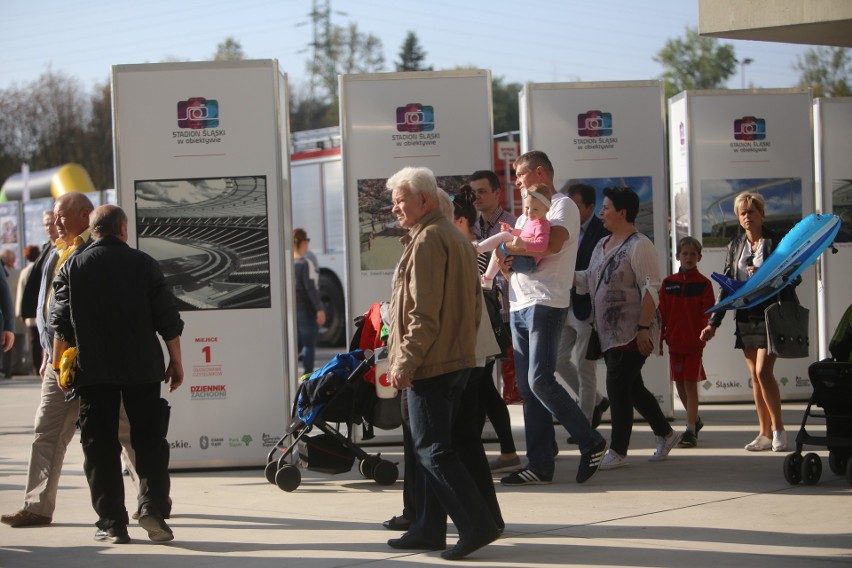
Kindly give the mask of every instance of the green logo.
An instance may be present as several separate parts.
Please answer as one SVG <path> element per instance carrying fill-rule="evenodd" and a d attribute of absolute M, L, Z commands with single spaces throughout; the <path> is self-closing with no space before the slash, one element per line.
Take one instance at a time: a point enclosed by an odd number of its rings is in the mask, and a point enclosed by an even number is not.
<path fill-rule="evenodd" d="M 249 435 L 244 435 L 242 438 L 242 442 L 246 445 L 244 446 L 249 446 L 252 441 L 252 437 Z"/>

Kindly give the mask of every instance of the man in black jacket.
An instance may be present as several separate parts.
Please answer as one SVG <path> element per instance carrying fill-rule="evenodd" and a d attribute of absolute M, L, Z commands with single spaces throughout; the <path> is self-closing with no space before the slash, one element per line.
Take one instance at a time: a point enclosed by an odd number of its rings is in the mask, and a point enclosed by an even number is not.
<path fill-rule="evenodd" d="M 119 405 L 123 401 L 129 419 L 140 481 L 139 500 L 139 522 L 153 541 L 170 541 L 174 535 L 164 520 L 164 512 L 169 510 L 168 444 L 162 426 L 164 409 L 160 401 L 160 382 L 170 383 L 170 391 L 174 391 L 183 381 L 180 341 L 183 323 L 158 263 L 148 255 L 127 245 L 127 216 L 118 206 L 104 205 L 95 209 L 89 218 L 93 241 L 86 250 L 70 258 L 60 271 L 54 283 L 55 303 L 50 322 L 54 330 L 53 368 L 58 368 L 62 354 L 72 344 L 78 348 L 75 389 L 80 399 L 81 440 L 86 458 L 84 467 L 98 519 L 96 539 L 119 543 L 129 543 L 118 437 Z M 164 339 L 170 360 L 166 367 L 157 333 Z"/>
<path fill-rule="evenodd" d="M 598 392 L 596 372 L 597 361 L 587 360 L 585 356 L 592 327 L 590 294 L 578 295 L 572 287 L 571 292 L 571 304 L 564 326 L 556 364 L 556 372 L 579 397 L 579 406 L 594 429 L 600 424 L 602 415 L 609 406 L 609 401 Z M 575 270 L 587 270 L 594 249 L 600 239 L 609 235 L 602 222 L 594 213 L 596 206 L 596 196 L 594 187 L 583 184 L 573 184 L 568 189 L 568 195 L 577 205 L 580 213 L 581 227 Z"/>

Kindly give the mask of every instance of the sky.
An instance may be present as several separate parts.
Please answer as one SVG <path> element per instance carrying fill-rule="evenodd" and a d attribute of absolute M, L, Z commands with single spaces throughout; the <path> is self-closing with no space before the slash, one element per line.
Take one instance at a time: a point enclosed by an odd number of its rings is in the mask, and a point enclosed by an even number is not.
<path fill-rule="evenodd" d="M 355 22 L 359 30 L 381 39 L 388 71 L 392 71 L 407 32 L 414 31 L 427 55 L 425 63 L 438 70 L 466 66 L 490 69 L 493 77 L 516 83 L 639 80 L 658 79 L 664 69 L 652 59 L 669 38 L 684 37 L 686 26 L 698 26 L 698 0 L 525 0 L 517 3 L 504 0 L 331 0 L 332 24 L 344 26 Z M 247 59 L 277 59 L 293 89 L 304 88 L 312 38 L 311 0 L 210 0 L 200 3 L 159 0 L 0 0 L 0 89 L 27 85 L 49 69 L 75 78 L 86 91 L 109 81 L 112 65 L 177 60 L 210 60 L 219 44 L 230 36 L 240 43 Z M 743 41 L 721 40 L 734 46 L 737 58 L 754 60 L 745 67 L 744 83 L 740 65 L 727 87 L 785 88 L 796 85 L 799 75 L 791 66 L 809 46 Z"/>

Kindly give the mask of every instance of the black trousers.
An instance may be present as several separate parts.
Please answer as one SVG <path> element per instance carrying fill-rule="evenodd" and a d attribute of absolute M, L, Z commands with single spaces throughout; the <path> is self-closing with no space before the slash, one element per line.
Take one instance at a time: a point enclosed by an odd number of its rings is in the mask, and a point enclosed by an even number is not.
<path fill-rule="evenodd" d="M 169 446 L 165 436 L 163 410 L 160 400 L 160 382 L 130 385 L 104 384 L 83 386 L 79 388 L 81 441 L 85 458 L 84 469 L 90 489 L 92 504 L 99 518 L 96 524 L 101 529 L 128 525 L 128 515 L 125 505 L 124 482 L 122 474 L 121 449 L 118 438 L 119 403 L 124 402 L 131 428 L 131 444 L 136 454 L 136 467 L 140 482 L 139 495 L 139 507 L 165 516 L 170 510 L 169 502 L 170 480 L 168 471 L 169 457 Z"/>
<path fill-rule="evenodd" d="M 452 435 L 452 444 L 488 506 L 497 527 L 502 529 L 505 525 L 497 498 L 493 480 L 481 437 L 485 421 L 485 413 L 480 403 L 483 381 L 491 381 L 490 373 L 485 377 L 488 367 L 482 367 L 472 369 L 459 406 L 459 413 L 455 420 Z M 401 398 L 404 453 L 403 505 L 403 516 L 410 520 L 415 520 L 417 508 L 415 493 L 417 464 L 411 435 L 407 401 L 407 392 L 403 389 Z M 491 389 L 496 391 L 492 384 Z"/>
<path fill-rule="evenodd" d="M 611 449 L 622 455 L 627 455 L 633 426 L 634 408 L 648 423 L 655 435 L 666 437 L 672 430 L 654 395 L 644 385 L 641 371 L 646 359 L 640 352 L 611 349 L 603 353 L 607 371 L 606 378 L 607 395 L 610 401 L 610 407 L 612 428 L 611 437 Z"/>

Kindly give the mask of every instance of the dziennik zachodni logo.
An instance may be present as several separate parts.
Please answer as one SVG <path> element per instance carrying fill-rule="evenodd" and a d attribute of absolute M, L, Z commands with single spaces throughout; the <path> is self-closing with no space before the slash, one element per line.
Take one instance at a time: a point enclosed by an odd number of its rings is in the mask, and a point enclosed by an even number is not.
<path fill-rule="evenodd" d="M 218 101 L 213 99 L 207 99 L 203 97 L 192 97 L 184 101 L 178 102 L 177 107 L 178 126 L 181 128 L 200 129 L 215 128 L 219 126 L 219 108 Z"/>
<path fill-rule="evenodd" d="M 594 137 L 611 136 L 613 132 L 613 127 L 612 114 L 598 110 L 591 110 L 578 115 L 578 135 L 585 137 Z"/>
<path fill-rule="evenodd" d="M 417 103 L 411 103 L 396 108 L 396 114 L 397 130 L 400 132 L 428 132 L 434 130 L 434 111 L 432 106 L 428 106 Z"/>
<path fill-rule="evenodd" d="M 764 140 L 766 137 L 766 124 L 765 119 L 759 118 L 752 116 L 747 116 L 734 120 L 734 136 L 735 140 L 749 141 Z"/>

